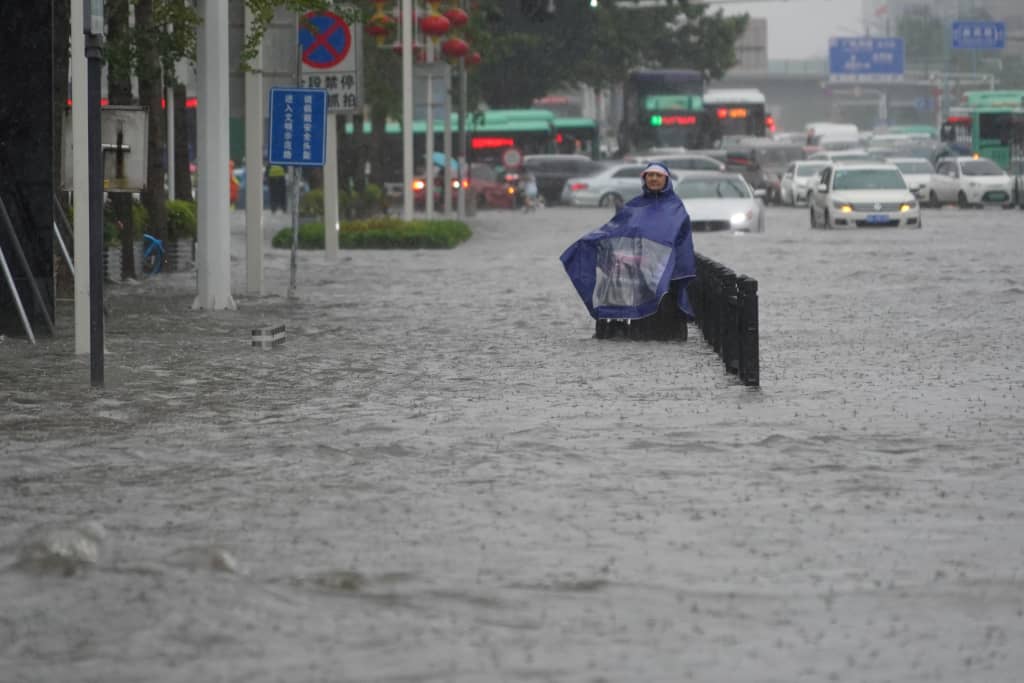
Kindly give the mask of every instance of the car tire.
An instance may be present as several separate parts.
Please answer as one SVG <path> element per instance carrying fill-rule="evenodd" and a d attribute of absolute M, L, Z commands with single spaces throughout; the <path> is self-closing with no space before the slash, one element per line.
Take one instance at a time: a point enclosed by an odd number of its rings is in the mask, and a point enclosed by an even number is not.
<path fill-rule="evenodd" d="M 610 206 L 620 206 L 623 200 L 620 195 L 613 193 L 607 193 L 599 199 L 598 206 L 602 208 L 606 208 Z"/>
<path fill-rule="evenodd" d="M 966 194 L 962 191 L 959 191 L 957 200 L 958 206 L 960 209 L 970 208 L 970 205 L 967 200 Z"/>

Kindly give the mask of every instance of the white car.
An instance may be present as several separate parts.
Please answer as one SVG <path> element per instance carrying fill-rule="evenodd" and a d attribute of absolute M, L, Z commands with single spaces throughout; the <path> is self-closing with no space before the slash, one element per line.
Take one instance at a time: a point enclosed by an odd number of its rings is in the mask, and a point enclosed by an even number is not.
<path fill-rule="evenodd" d="M 766 194 L 764 190 L 753 190 L 740 174 L 694 171 L 680 173 L 674 185 L 675 192 L 682 200 L 691 220 L 691 229 L 695 231 L 729 230 L 743 232 L 764 232 L 766 224 L 765 208 L 761 198 Z"/>
<path fill-rule="evenodd" d="M 931 162 L 927 158 L 911 157 L 890 157 L 884 161 L 898 167 L 903 174 L 908 186 L 920 201 L 928 200 L 931 190 L 932 175 L 935 169 Z"/>
<path fill-rule="evenodd" d="M 929 203 L 934 206 L 954 202 L 962 208 L 992 204 L 1001 205 L 1005 208 L 1013 208 L 1013 179 L 1002 169 L 990 159 L 967 156 L 940 158 L 932 178 L 929 194 Z"/>
<path fill-rule="evenodd" d="M 805 204 L 808 200 L 808 196 L 812 186 L 816 181 L 818 175 L 823 168 L 829 164 L 825 161 L 797 161 L 789 164 L 780 180 L 780 201 L 784 204 L 791 206 L 798 204 Z"/>
<path fill-rule="evenodd" d="M 641 174 L 646 165 L 645 163 L 621 163 L 608 166 L 591 175 L 572 177 L 566 180 L 561 195 L 561 202 L 572 206 L 587 207 L 610 207 L 617 206 L 641 193 Z"/>
<path fill-rule="evenodd" d="M 892 164 L 856 162 L 837 162 L 823 168 L 809 199 L 810 224 L 812 228 L 861 227 L 921 227 L 920 204 L 910 191 L 900 170 Z"/>

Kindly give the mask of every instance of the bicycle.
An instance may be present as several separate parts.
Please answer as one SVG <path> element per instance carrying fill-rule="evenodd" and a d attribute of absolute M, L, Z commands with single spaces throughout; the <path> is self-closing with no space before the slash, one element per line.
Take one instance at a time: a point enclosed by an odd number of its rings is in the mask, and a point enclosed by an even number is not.
<path fill-rule="evenodd" d="M 149 234 L 143 234 L 144 247 L 141 267 L 144 275 L 148 276 L 160 273 L 166 260 L 166 254 L 163 241 Z"/>

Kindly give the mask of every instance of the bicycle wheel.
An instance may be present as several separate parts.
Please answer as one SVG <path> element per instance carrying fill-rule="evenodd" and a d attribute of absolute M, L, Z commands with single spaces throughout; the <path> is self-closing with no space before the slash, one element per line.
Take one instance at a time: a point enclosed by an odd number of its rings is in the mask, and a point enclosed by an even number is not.
<path fill-rule="evenodd" d="M 143 274 L 147 276 L 156 274 L 161 271 L 165 256 L 165 253 L 161 241 L 154 238 L 146 234 L 144 237 L 148 243 L 142 255 L 141 269 Z"/>

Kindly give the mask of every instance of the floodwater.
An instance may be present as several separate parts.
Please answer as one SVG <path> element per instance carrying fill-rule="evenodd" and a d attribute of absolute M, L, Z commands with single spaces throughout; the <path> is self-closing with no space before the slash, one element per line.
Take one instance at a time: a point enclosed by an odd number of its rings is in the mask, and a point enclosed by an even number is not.
<path fill-rule="evenodd" d="M 321 253 L 300 253 L 297 301 L 287 301 L 288 253 L 267 253 L 267 297 L 245 296 L 241 214 L 235 214 L 233 275 L 238 311 L 193 312 L 194 274 L 176 274 L 108 288 L 106 389 L 90 389 L 88 356 L 73 356 L 71 308 L 65 303 L 58 337 L 31 348 L 22 338 L 0 340 L 0 682 L 220 681 L 515 682 L 1018 682 L 1024 669 L 1024 418 L 1024 238 L 1024 211 L 931 210 L 922 230 L 811 231 L 803 210 L 772 209 L 766 234 L 696 234 L 696 250 L 760 281 L 761 388 L 741 387 L 693 330 L 685 344 L 592 339 L 592 323 L 557 261 L 562 248 L 607 218 L 607 211 L 551 208 L 534 213 L 486 212 L 473 219 L 474 239 L 451 251 L 345 251 L 330 265 Z M 286 324 L 287 343 L 269 351 L 250 347 L 252 328 Z"/>

